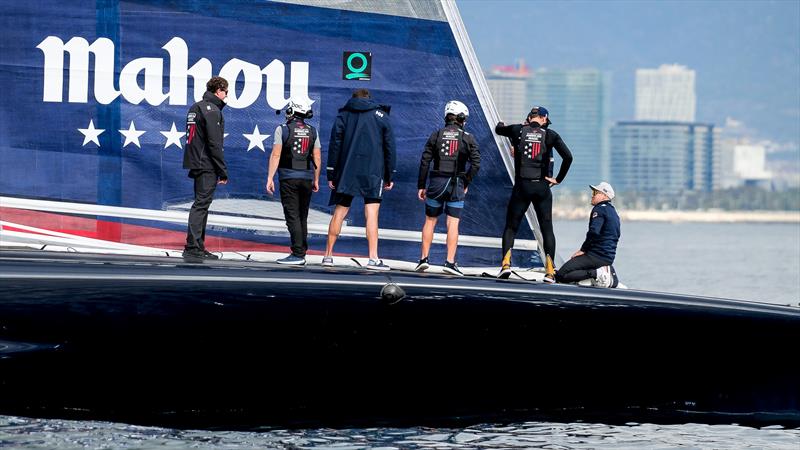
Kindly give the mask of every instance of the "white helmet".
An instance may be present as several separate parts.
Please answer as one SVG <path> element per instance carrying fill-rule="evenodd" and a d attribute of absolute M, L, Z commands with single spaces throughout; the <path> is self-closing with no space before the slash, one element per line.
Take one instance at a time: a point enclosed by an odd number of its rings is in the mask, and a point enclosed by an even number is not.
<path fill-rule="evenodd" d="M 313 102 L 309 99 L 295 98 L 291 98 L 288 103 L 286 112 L 287 116 L 291 116 L 295 114 L 298 114 L 306 118 L 311 118 L 313 114 L 312 108 L 311 106 Z"/>
<path fill-rule="evenodd" d="M 469 111 L 466 105 L 459 101 L 451 100 L 445 106 L 445 118 L 448 114 L 452 114 L 456 116 L 461 116 L 462 114 L 465 120 L 469 115 Z"/>

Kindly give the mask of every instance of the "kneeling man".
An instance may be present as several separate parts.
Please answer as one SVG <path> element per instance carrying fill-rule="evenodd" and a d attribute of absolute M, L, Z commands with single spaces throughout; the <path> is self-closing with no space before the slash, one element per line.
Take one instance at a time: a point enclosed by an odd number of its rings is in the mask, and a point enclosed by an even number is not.
<path fill-rule="evenodd" d="M 592 192 L 591 204 L 594 206 L 590 215 L 589 228 L 584 242 L 581 247 L 556 273 L 556 281 L 560 283 L 573 283 L 588 279 L 592 279 L 592 285 L 600 287 L 616 287 L 618 280 L 612 266 L 615 257 L 617 245 L 620 237 L 620 219 L 611 201 L 616 196 L 612 187 L 608 182 L 602 182 L 596 185 L 590 185 Z"/>

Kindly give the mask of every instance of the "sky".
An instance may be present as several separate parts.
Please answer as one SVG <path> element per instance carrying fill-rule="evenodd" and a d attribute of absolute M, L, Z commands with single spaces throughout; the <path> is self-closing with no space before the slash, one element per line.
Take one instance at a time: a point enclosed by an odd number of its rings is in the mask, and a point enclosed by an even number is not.
<path fill-rule="evenodd" d="M 656 68 L 663 64 L 680 64 L 696 71 L 697 121 L 723 125 L 727 117 L 744 122 L 754 138 L 771 140 L 788 146 L 796 152 L 800 145 L 800 0 L 729 1 L 725 0 L 548 1 L 530 0 L 458 0 L 457 4 L 482 67 L 488 69 L 495 65 L 510 65 L 521 56 L 530 68 L 596 68 L 611 72 L 612 78 L 611 120 L 632 120 L 634 113 L 635 69 L 640 68 Z"/>

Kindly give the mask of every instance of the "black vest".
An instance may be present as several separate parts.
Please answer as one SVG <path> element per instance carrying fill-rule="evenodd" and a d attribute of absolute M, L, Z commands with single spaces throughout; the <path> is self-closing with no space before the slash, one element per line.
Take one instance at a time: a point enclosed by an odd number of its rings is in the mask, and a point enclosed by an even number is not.
<path fill-rule="evenodd" d="M 301 120 L 295 119 L 284 125 L 282 140 L 282 150 L 278 168 L 301 170 L 309 170 L 313 168 L 312 150 L 317 138 L 316 130 L 313 126 L 306 124 Z"/>
<path fill-rule="evenodd" d="M 433 170 L 446 174 L 457 175 L 458 167 L 458 160 L 459 152 L 464 144 L 463 141 L 463 130 L 458 126 L 454 124 L 448 124 L 438 132 L 436 147 L 437 150 L 434 156 L 434 165 Z"/>
<path fill-rule="evenodd" d="M 516 150 L 516 160 L 515 168 L 516 176 L 524 179 L 539 180 L 543 178 L 544 168 L 549 166 L 549 160 L 545 160 L 545 139 L 546 129 L 539 127 L 534 127 L 527 125 L 522 127 L 520 134 L 520 140 Z"/>

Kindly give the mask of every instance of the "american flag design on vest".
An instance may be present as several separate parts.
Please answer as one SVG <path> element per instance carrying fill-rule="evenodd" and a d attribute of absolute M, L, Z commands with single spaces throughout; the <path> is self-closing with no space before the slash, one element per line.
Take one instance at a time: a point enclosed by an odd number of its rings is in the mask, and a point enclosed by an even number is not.
<path fill-rule="evenodd" d="M 539 142 L 541 135 L 537 133 L 527 133 L 526 140 L 524 148 L 523 157 L 531 159 L 535 159 L 541 152 L 541 143 Z"/>
<path fill-rule="evenodd" d="M 451 131 L 444 131 L 443 136 L 440 152 L 443 155 L 452 156 L 458 153 L 459 145 L 459 133 Z"/>
<path fill-rule="evenodd" d="M 294 131 L 295 138 L 293 145 L 293 151 L 300 155 L 304 155 L 307 153 L 310 141 L 309 128 L 307 128 L 301 124 L 298 124 Z"/>

